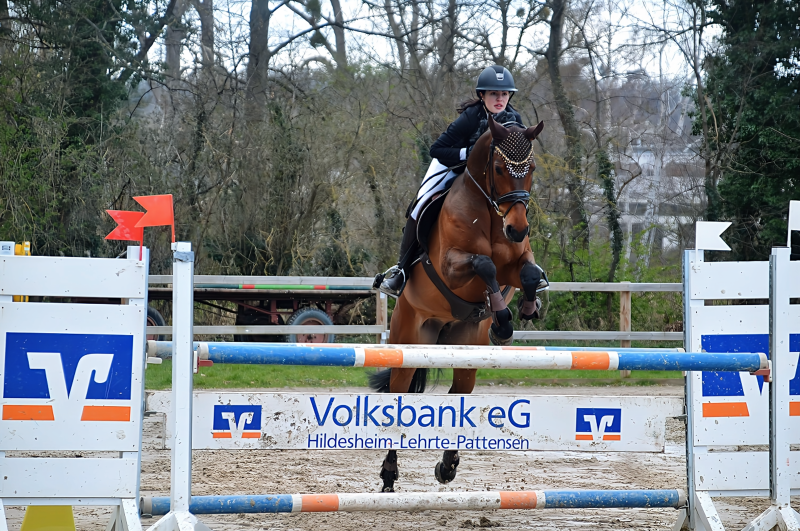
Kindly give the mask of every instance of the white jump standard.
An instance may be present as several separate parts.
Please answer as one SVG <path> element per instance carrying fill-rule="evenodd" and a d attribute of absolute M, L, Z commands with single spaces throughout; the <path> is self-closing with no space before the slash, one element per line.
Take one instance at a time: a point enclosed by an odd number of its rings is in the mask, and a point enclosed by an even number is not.
<path fill-rule="evenodd" d="M 144 385 L 144 346 L 146 314 L 148 259 L 145 253 L 145 260 L 22 256 L 0 256 L 0 478 L 0 530 L 7 531 L 3 506 L 72 505 L 113 506 L 109 531 L 140 531 L 138 508 Z M 124 304 L 12 302 L 11 295 L 62 297 L 121 298 Z M 108 453 L 116 457 L 82 457 L 87 450 Z M 63 452 L 61 457 L 35 455 L 44 452 Z M 139 257 L 138 247 L 128 255 Z M 10 452 L 26 452 L 20 456 Z"/>

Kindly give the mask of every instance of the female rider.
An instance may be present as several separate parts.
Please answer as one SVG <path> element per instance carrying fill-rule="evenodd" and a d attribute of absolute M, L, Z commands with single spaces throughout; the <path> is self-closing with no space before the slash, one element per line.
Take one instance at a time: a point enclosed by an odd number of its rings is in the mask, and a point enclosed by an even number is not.
<path fill-rule="evenodd" d="M 513 122 L 524 128 L 520 115 L 508 104 L 511 97 L 516 90 L 512 75 L 505 67 L 494 65 L 483 70 L 477 79 L 476 88 L 477 99 L 465 103 L 459 110 L 460 115 L 435 142 L 430 149 L 430 155 L 433 159 L 419 189 L 405 227 L 397 265 L 376 276 L 373 287 L 390 296 L 399 297 L 406 283 L 410 267 L 418 255 L 417 232 L 417 217 L 431 197 L 450 188 L 456 177 L 462 172 L 469 154 L 473 146 L 488 127 L 488 113 L 492 114 L 494 120 L 501 124 Z"/>

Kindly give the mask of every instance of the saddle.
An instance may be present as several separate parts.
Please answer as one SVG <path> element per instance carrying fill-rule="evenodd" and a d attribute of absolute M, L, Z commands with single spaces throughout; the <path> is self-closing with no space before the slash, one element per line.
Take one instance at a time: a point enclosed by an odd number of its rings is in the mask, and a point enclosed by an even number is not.
<path fill-rule="evenodd" d="M 428 244 L 431 231 L 439 216 L 449 190 L 433 197 L 420 213 L 417 222 L 417 239 L 422 251 L 421 256 L 415 261 L 421 261 L 424 269 L 429 278 L 451 306 L 451 314 L 456 320 L 472 323 L 477 323 L 492 317 L 492 313 L 488 308 L 486 302 L 469 302 L 459 297 L 451 290 L 447 286 L 437 273 L 428 256 L 429 248 Z M 505 286 L 501 293 L 504 299 L 513 286 Z"/>

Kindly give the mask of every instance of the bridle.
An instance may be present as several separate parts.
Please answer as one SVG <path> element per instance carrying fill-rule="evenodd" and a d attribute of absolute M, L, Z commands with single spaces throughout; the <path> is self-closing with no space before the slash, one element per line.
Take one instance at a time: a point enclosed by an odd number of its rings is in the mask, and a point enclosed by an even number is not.
<path fill-rule="evenodd" d="M 499 147 L 495 146 L 493 137 L 490 148 L 490 153 L 484 171 L 484 176 L 491 169 L 489 181 L 490 195 L 481 187 L 471 173 L 468 166 L 466 168 L 466 173 L 486 199 L 489 204 L 495 211 L 499 215 L 504 219 L 516 203 L 522 203 L 525 207 L 527 215 L 529 206 L 530 196 L 530 190 L 520 189 L 515 189 L 497 198 L 495 183 L 494 158 L 496 149 L 501 158 L 505 161 L 514 181 L 523 179 L 527 174 L 534 159 L 534 154 L 532 146 L 528 155 L 523 161 L 512 161 Z M 524 167 L 524 171 L 516 172 L 509 165 L 519 165 Z M 503 213 L 499 206 L 505 203 L 512 203 Z M 515 176 L 521 172 L 521 177 Z"/>

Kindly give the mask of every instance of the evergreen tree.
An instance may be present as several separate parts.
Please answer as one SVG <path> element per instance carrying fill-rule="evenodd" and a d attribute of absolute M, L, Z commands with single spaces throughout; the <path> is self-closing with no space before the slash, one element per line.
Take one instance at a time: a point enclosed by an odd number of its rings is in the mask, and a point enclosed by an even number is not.
<path fill-rule="evenodd" d="M 735 260 L 765 260 L 772 245 L 785 245 L 789 199 L 800 199 L 800 24 L 800 5 L 796 2 L 765 0 L 712 0 L 709 15 L 723 30 L 718 53 L 706 58 L 707 94 L 712 112 L 708 118 L 710 134 L 707 142 L 718 162 L 721 175 L 719 187 L 722 217 L 734 221 L 732 244 Z"/>
<path fill-rule="evenodd" d="M 107 220 L 103 211 L 112 206 L 102 192 L 107 184 L 109 168 L 109 144 L 126 124 L 115 117 L 128 92 L 128 83 L 137 81 L 136 73 L 142 71 L 147 51 L 170 18 L 174 0 L 165 5 L 143 0 L 16 0 L 12 7 L 19 21 L 14 32 L 6 31 L 9 44 L 0 48 L 0 190 L 3 194 L 0 228 L 8 239 L 31 239 L 36 253 L 42 254 L 99 252 L 104 244 L 100 229 Z"/>

